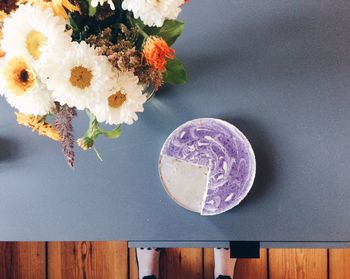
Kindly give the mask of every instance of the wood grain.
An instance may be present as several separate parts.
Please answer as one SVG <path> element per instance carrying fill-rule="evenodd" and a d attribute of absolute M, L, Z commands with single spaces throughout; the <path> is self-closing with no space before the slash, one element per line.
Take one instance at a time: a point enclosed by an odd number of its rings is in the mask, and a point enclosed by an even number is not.
<path fill-rule="evenodd" d="M 330 249 L 329 252 L 329 279 L 346 279 L 350 278 L 350 249 Z"/>
<path fill-rule="evenodd" d="M 43 242 L 10 242 L 4 243 L 0 243 L 0 278 L 3 279 L 45 279 L 46 277 L 46 244 Z"/>
<path fill-rule="evenodd" d="M 48 274 L 50 279 L 127 279 L 128 275 L 128 259 L 127 246 L 126 242 L 64 242 L 62 243 L 54 242 L 48 244 Z"/>
<path fill-rule="evenodd" d="M 214 256 L 213 249 L 211 248 L 204 248 L 203 251 L 203 265 L 204 279 L 213 279 L 214 277 Z"/>
<path fill-rule="evenodd" d="M 235 270 L 235 279 L 268 279 L 267 264 L 267 249 L 261 249 L 260 254 L 261 255 L 260 259 L 238 259 Z M 204 248 L 204 279 L 210 279 L 214 278 L 214 264 L 213 249 Z"/>
<path fill-rule="evenodd" d="M 261 249 L 260 252 L 260 259 L 239 259 L 237 262 L 235 272 L 235 279 L 267 279 L 268 277 L 268 268 L 267 253 L 267 249 Z"/>
<path fill-rule="evenodd" d="M 127 279 L 129 273 L 130 279 L 138 279 L 136 260 L 134 248 L 128 251 L 126 242 L 78 242 L 48 243 L 46 252 L 46 244 L 42 242 L 22 242 L 18 243 L 12 242 L 1 242 L 0 247 L 0 279 L 115 279 Z M 328 254 L 326 249 L 262 249 L 260 260 L 238 260 L 235 272 L 235 279 L 267 279 L 295 279 L 346 279 L 350 278 L 350 249 L 330 249 Z M 214 262 L 212 249 L 166 249 L 161 256 L 161 278 L 168 279 L 213 279 Z M 45 273 L 47 265 L 48 274 Z"/>
<path fill-rule="evenodd" d="M 163 250 L 161 254 L 160 267 L 160 277 L 163 279 L 183 279 L 187 278 L 196 279 L 202 279 L 202 275 L 203 273 L 202 269 L 203 265 L 202 256 L 203 256 L 201 248 L 172 248 Z"/>
<path fill-rule="evenodd" d="M 269 249 L 269 263 L 270 279 L 278 279 L 282 278 L 287 279 L 327 279 L 327 259 L 327 249 Z"/>
<path fill-rule="evenodd" d="M 132 279 L 138 279 L 138 270 L 136 256 L 136 249 L 134 248 L 130 248 L 129 251 L 129 278 Z"/>

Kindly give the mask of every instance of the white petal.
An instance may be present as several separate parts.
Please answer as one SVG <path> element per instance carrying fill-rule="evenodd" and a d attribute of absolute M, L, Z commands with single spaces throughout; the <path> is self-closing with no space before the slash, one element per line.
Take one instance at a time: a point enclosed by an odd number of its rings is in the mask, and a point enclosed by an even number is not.
<path fill-rule="evenodd" d="M 176 19 L 181 11 L 181 6 L 184 2 L 184 0 L 124 0 L 122 4 L 122 9 L 132 11 L 135 17 L 136 18 L 140 18 L 146 25 L 153 26 L 161 27 L 166 19 Z"/>
<path fill-rule="evenodd" d="M 114 89 L 114 92 L 120 91 L 126 95 L 126 100 L 121 107 L 117 108 L 113 108 L 108 105 L 108 95 L 105 100 L 105 101 L 99 104 L 96 104 L 90 108 L 91 111 L 96 117 L 99 122 L 105 122 L 108 124 L 118 124 L 125 123 L 130 125 L 131 124 L 138 120 L 137 112 L 143 112 L 143 106 L 147 99 L 143 94 L 143 86 L 139 84 L 139 81 L 137 76 L 130 72 L 120 72 L 116 75 L 118 76 L 117 85 L 119 86 Z"/>

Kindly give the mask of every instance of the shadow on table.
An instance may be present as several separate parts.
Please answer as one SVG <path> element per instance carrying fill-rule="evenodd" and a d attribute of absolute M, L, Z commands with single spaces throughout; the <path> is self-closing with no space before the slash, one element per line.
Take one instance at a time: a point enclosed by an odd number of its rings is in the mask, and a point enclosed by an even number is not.
<path fill-rule="evenodd" d="M 19 146 L 16 140 L 13 139 L 0 137 L 0 164 L 12 161 L 14 161 L 20 158 L 19 150 Z"/>
<path fill-rule="evenodd" d="M 274 156 L 273 151 L 274 149 L 272 145 L 264 135 L 262 128 L 255 122 L 251 120 L 240 118 L 235 118 L 221 117 L 225 120 L 234 125 L 243 132 L 250 142 L 254 151 L 256 158 L 256 175 L 255 180 L 253 186 L 251 190 L 246 197 L 239 206 L 243 206 L 258 199 L 269 191 L 269 186 L 273 184 L 273 182 L 275 175 L 275 164 L 273 160 Z"/>

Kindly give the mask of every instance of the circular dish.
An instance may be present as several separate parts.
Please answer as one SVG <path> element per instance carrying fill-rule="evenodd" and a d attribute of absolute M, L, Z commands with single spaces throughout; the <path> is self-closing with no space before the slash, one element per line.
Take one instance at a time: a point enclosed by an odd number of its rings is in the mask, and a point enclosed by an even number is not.
<path fill-rule="evenodd" d="M 159 165 L 159 173 L 164 189 L 175 202 L 186 209 L 205 215 L 217 215 L 233 208 L 243 200 L 253 185 L 256 171 L 256 162 L 253 150 L 249 142 L 242 132 L 230 123 L 219 119 L 209 118 L 200 118 L 185 123 L 172 132 L 165 142 L 160 152 Z"/>

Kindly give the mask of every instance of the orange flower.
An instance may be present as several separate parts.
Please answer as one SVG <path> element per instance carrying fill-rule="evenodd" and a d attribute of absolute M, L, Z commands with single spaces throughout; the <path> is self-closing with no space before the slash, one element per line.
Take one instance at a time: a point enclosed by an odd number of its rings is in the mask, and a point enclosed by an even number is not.
<path fill-rule="evenodd" d="M 173 59 L 174 59 L 175 55 L 175 50 L 169 47 L 167 43 L 161 38 L 154 36 L 150 36 L 147 40 L 144 46 L 143 53 L 146 59 L 148 64 L 152 66 L 161 72 L 164 72 L 166 69 L 166 62 L 167 64 L 166 58 Z"/>
<path fill-rule="evenodd" d="M 26 0 L 30 3 L 37 6 L 44 8 L 50 8 L 53 10 L 54 14 L 62 17 L 66 19 L 68 19 L 68 15 L 65 9 L 66 9 L 71 12 L 80 11 L 79 7 L 75 5 L 74 5 L 68 0 Z"/>

